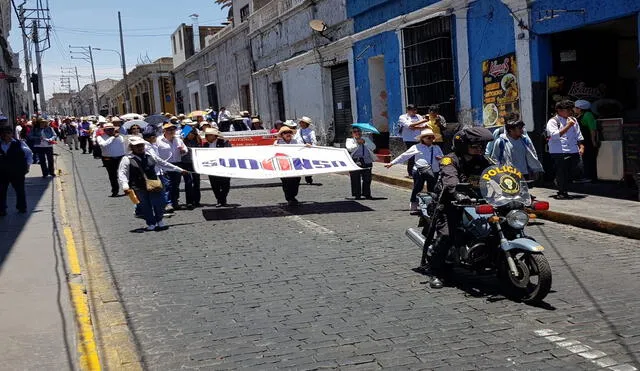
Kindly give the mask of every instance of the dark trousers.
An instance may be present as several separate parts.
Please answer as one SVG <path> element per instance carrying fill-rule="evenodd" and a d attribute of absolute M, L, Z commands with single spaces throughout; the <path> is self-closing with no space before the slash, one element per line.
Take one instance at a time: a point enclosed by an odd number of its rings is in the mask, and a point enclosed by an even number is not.
<path fill-rule="evenodd" d="M 186 203 L 192 205 L 196 206 L 200 204 L 201 198 L 200 174 L 192 172 L 194 170 L 192 162 L 186 163 L 186 162 L 179 165 L 184 169 L 191 172 L 182 176 L 185 183 L 185 193 Z"/>
<path fill-rule="evenodd" d="M 227 204 L 227 197 L 230 190 L 230 178 L 225 177 L 213 176 L 209 176 L 209 180 L 214 194 L 216 198 L 218 204 L 222 204 L 223 205 Z"/>
<path fill-rule="evenodd" d="M 558 193 L 563 193 L 567 192 L 571 180 L 578 169 L 578 166 L 580 158 L 578 153 L 567 153 L 565 154 L 551 154 L 552 160 L 553 158 L 556 174 L 556 185 L 558 189 Z"/>
<path fill-rule="evenodd" d="M 436 233 L 434 236 L 433 249 L 431 253 L 428 257 L 428 262 L 435 276 L 442 276 L 444 265 L 449 251 L 452 246 L 453 241 L 450 236 L 450 232 L 456 230 L 461 217 L 461 211 L 456 207 L 449 205 L 445 205 L 445 208 L 436 216 L 435 227 Z"/>
<path fill-rule="evenodd" d="M 358 198 L 362 196 L 371 197 L 372 168 L 366 167 L 361 170 L 349 172 L 350 176 L 351 184 L 351 192 L 352 196 Z"/>
<path fill-rule="evenodd" d="M 302 177 L 294 177 L 290 178 L 281 178 L 282 186 L 284 192 L 285 198 L 288 201 L 295 199 L 298 194 L 301 178 Z"/>
<path fill-rule="evenodd" d="M 135 190 L 136 195 L 140 201 L 139 205 L 142 213 L 144 216 L 147 225 L 154 225 L 163 220 L 163 216 L 164 210 L 165 205 L 162 192 L 149 192 L 141 190 Z"/>
<path fill-rule="evenodd" d="M 592 146 L 585 146 L 585 150 L 582 157 L 584 172 L 584 177 L 593 180 L 597 180 L 597 157 L 599 149 Z"/>
<path fill-rule="evenodd" d="M 312 184 L 313 183 L 313 179 L 312 176 L 305 176 L 305 182 L 309 184 Z"/>
<path fill-rule="evenodd" d="M 93 154 L 94 158 L 101 158 L 102 156 L 102 150 L 100 146 L 96 144 L 93 148 Z"/>
<path fill-rule="evenodd" d="M 107 172 L 111 187 L 111 192 L 113 195 L 118 194 L 119 190 L 118 176 L 117 174 L 119 165 L 121 161 L 122 157 L 103 157 L 102 160 L 104 166 Z"/>
<path fill-rule="evenodd" d="M 16 208 L 19 210 L 26 210 L 27 206 L 26 204 L 25 183 L 25 177 L 23 174 L 22 176 L 0 177 L 0 211 L 6 211 L 7 207 L 7 195 L 10 184 L 12 186 L 16 195 Z"/>
<path fill-rule="evenodd" d="M 89 137 L 85 136 L 81 136 L 80 138 L 79 136 L 80 148 L 82 149 L 83 153 L 86 153 L 88 149 L 89 154 L 90 153 L 92 153 L 93 145 Z"/>
<path fill-rule="evenodd" d="M 423 190 L 425 183 L 427 184 L 427 191 L 434 191 L 438 177 L 438 173 L 434 173 L 433 177 L 426 175 L 422 175 L 419 171 L 415 171 L 413 175 L 413 188 L 410 199 L 410 202 L 417 202 L 417 194 Z"/>
<path fill-rule="evenodd" d="M 410 176 L 411 177 L 413 173 L 413 168 L 415 163 L 415 159 L 416 158 L 412 157 L 407 161 L 407 170 L 408 176 Z M 412 146 L 418 143 L 416 142 L 404 142 L 405 144 L 406 149 L 408 149 Z"/>
<path fill-rule="evenodd" d="M 165 176 L 168 181 L 168 186 L 169 196 L 172 206 L 176 209 L 179 205 L 179 198 L 180 188 L 179 190 L 182 174 L 178 172 L 166 172 Z"/>
<path fill-rule="evenodd" d="M 35 147 L 38 157 L 43 176 L 51 175 L 55 175 L 54 169 L 53 156 L 53 147 Z"/>

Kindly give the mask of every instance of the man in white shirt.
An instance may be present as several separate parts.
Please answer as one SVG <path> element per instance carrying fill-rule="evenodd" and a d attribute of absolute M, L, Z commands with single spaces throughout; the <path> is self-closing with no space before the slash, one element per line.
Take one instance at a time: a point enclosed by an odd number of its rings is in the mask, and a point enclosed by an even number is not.
<path fill-rule="evenodd" d="M 222 127 L 221 123 L 226 121 L 230 121 L 231 119 L 231 115 L 230 111 L 226 110 L 226 108 L 221 106 L 218 115 L 218 125 Z"/>
<path fill-rule="evenodd" d="M 564 100 L 557 103 L 555 107 L 557 114 L 548 121 L 546 129 L 549 140 L 548 141 L 549 152 L 554 162 L 556 174 L 556 183 L 558 188 L 557 199 L 571 199 L 567 191 L 571 175 L 578 167 L 580 157 L 584 152 L 583 137 L 576 118 L 569 116 L 573 113 L 574 103 L 568 100 Z"/>
<path fill-rule="evenodd" d="M 125 146 L 123 137 L 119 133 L 119 132 L 112 123 L 107 123 L 103 125 L 104 134 L 97 136 L 96 140 L 101 150 L 102 156 L 102 161 L 104 166 L 107 171 L 111 187 L 111 197 L 117 197 L 119 192 L 118 173 L 118 168 L 121 160 L 125 153 Z"/>
<path fill-rule="evenodd" d="M 400 127 L 401 135 L 407 149 L 408 149 L 417 143 L 415 139 L 421 133 L 422 127 L 426 125 L 429 119 L 424 119 L 421 115 L 417 114 L 417 109 L 413 104 L 409 104 L 406 108 L 406 114 L 400 115 L 398 123 Z M 407 163 L 407 168 L 408 178 L 412 178 L 414 164 L 415 160 L 411 157 Z"/>
<path fill-rule="evenodd" d="M 156 141 L 159 158 L 177 166 L 181 161 L 182 155 L 187 153 L 188 149 L 181 139 L 176 134 L 177 127 L 170 123 L 163 124 L 163 136 Z M 162 178 L 163 183 L 168 192 L 173 210 L 179 209 L 179 188 L 181 180 L 181 172 L 167 171 Z M 170 208 L 167 212 L 172 211 Z"/>

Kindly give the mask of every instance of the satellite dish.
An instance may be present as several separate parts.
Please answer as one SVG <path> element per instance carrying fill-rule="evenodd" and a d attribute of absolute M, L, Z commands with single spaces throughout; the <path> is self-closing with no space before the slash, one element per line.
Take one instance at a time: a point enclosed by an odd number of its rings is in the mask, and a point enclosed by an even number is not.
<path fill-rule="evenodd" d="M 327 26 L 322 20 L 316 19 L 309 21 L 309 26 L 314 30 L 321 33 L 325 31 L 327 28 Z"/>

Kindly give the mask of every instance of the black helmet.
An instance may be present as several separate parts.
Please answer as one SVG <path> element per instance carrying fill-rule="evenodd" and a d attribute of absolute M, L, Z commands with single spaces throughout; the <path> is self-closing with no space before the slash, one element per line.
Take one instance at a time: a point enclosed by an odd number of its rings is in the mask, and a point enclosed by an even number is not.
<path fill-rule="evenodd" d="M 467 126 L 455 134 L 453 141 L 453 148 L 456 153 L 461 154 L 466 153 L 468 145 L 478 143 L 487 143 L 494 140 L 493 135 L 489 130 L 483 127 L 475 126 Z"/>

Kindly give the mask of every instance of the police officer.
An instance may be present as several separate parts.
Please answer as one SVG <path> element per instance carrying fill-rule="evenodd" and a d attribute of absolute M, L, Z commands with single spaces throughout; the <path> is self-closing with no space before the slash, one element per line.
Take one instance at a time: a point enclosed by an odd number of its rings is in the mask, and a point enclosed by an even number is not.
<path fill-rule="evenodd" d="M 442 279 L 444 271 L 445 260 L 452 243 L 450 236 L 450 231 L 455 231 L 461 218 L 460 209 L 451 203 L 455 201 L 462 202 L 471 199 L 469 195 L 456 190 L 456 186 L 460 183 L 471 183 L 474 188 L 478 187 L 479 179 L 484 169 L 490 166 L 492 162 L 484 156 L 486 144 L 493 139 L 492 133 L 487 129 L 482 127 L 466 127 L 454 136 L 453 145 L 454 152 L 444 156 L 440 162 L 440 171 L 441 181 L 438 185 L 437 191 L 442 191 L 442 197 L 440 203 L 444 205 L 444 210 L 438 214 L 436 222 L 436 239 L 433 245 L 433 250 L 428 260 L 433 276 L 430 283 L 431 288 L 438 289 L 443 287 Z"/>

